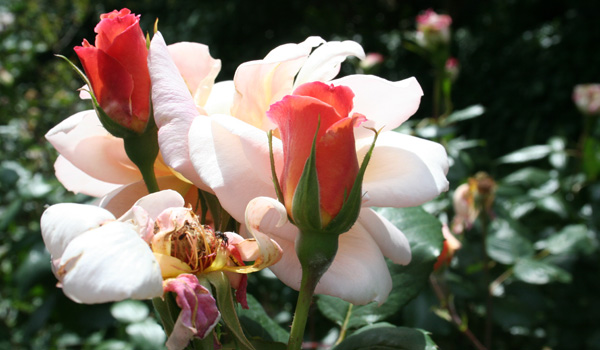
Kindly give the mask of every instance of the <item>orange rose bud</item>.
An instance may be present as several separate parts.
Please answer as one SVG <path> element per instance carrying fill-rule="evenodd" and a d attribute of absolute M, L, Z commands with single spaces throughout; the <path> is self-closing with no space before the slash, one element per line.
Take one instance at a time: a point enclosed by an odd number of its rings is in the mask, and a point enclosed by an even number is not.
<path fill-rule="evenodd" d="M 146 44 L 146 39 L 139 25 L 139 15 L 131 14 L 130 10 L 126 8 L 118 11 L 100 15 L 101 20 L 95 28 L 96 35 L 95 46 L 84 39 L 82 45 L 74 48 L 82 64 L 90 84 L 91 89 L 101 110 L 99 114 L 103 113 L 117 125 L 113 128 L 107 127 L 113 134 L 115 129 L 120 130 L 124 128 L 139 134 L 143 132 L 148 122 L 150 111 L 150 79 L 147 62 L 148 50 Z"/>

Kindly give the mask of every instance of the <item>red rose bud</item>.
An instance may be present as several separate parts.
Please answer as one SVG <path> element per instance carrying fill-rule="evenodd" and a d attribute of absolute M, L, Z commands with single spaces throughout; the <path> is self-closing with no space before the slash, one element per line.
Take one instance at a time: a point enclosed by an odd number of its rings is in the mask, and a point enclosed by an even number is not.
<path fill-rule="evenodd" d="M 116 136 L 121 136 L 129 131 L 133 131 L 138 134 L 143 132 L 149 119 L 150 107 L 150 78 L 147 63 L 148 50 L 146 44 L 146 39 L 139 25 L 139 15 L 132 14 L 128 8 L 120 11 L 114 11 L 100 16 L 101 20 L 95 28 L 96 35 L 95 46 L 84 39 L 82 45 L 74 48 L 82 64 L 90 84 L 91 89 L 100 108 L 97 108 L 100 118 L 107 129 Z M 102 117 L 108 117 L 109 121 Z"/>
<path fill-rule="evenodd" d="M 348 199 L 359 174 L 359 166 L 355 147 L 354 128 L 367 119 L 363 115 L 356 113 L 348 116 L 353 107 L 354 94 L 349 87 L 328 85 L 320 82 L 313 82 L 299 86 L 292 95 L 285 96 L 282 100 L 272 105 L 267 113 L 268 117 L 278 125 L 283 145 L 284 167 L 280 182 L 284 204 L 289 214 L 300 228 L 298 220 L 310 221 L 311 228 L 324 228 L 337 216 Z M 297 209 L 298 197 L 303 197 L 317 205 Z M 314 182 L 308 181 L 306 186 L 302 185 L 312 174 Z M 310 185 L 316 183 L 314 174 L 315 169 L 318 186 Z M 360 204 L 360 192 L 355 198 Z M 309 158 L 313 153 L 315 158 Z M 311 161 L 314 167 L 311 171 Z"/>

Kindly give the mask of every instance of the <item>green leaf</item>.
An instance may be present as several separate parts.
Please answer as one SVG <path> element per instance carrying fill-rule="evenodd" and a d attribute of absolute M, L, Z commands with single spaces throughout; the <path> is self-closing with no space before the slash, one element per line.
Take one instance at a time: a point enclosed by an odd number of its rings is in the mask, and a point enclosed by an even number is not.
<path fill-rule="evenodd" d="M 490 258 L 500 263 L 509 265 L 514 263 L 521 258 L 533 256 L 534 252 L 533 244 L 526 238 L 520 234 L 518 228 L 512 226 L 508 221 L 498 218 L 492 222 L 489 235 L 486 241 L 486 249 Z"/>
<path fill-rule="evenodd" d="M 258 337 L 263 339 L 266 341 L 272 341 L 286 343 L 289 337 L 289 333 L 285 330 L 276 322 L 271 319 L 267 314 L 260 303 L 251 294 L 247 294 L 248 309 L 237 308 L 237 311 L 240 321 L 247 333 L 254 337 Z"/>
<path fill-rule="evenodd" d="M 226 274 L 222 270 L 204 275 L 214 287 L 216 291 L 216 295 L 217 305 L 224 323 L 235 339 L 240 349 L 245 350 L 256 350 L 247 338 L 244 333 L 237 315 L 230 283 Z"/>
<path fill-rule="evenodd" d="M 393 328 L 389 327 L 375 327 L 364 331 L 360 331 L 350 336 L 338 345 L 333 348 L 333 350 L 390 350 L 394 349 L 401 350 L 436 350 L 437 347 L 426 331 L 422 330 L 402 327 Z"/>
<path fill-rule="evenodd" d="M 535 260 L 531 258 L 526 258 L 518 261 L 514 268 L 514 274 L 516 278 L 527 283 L 534 284 L 546 284 L 554 281 L 565 283 L 569 283 L 572 278 L 569 272 L 542 260 Z"/>
<path fill-rule="evenodd" d="M 522 163 L 541 159 L 549 155 L 552 150 L 551 146 L 547 145 L 533 145 L 518 150 L 508 154 L 498 159 L 497 162 L 501 164 L 518 163 Z"/>

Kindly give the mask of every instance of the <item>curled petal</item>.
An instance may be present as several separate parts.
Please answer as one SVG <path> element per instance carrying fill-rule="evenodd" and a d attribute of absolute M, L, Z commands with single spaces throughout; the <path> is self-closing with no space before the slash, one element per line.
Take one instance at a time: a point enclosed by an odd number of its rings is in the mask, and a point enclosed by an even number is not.
<path fill-rule="evenodd" d="M 66 248 L 60 260 L 57 274 L 62 283 L 65 295 L 77 302 L 90 304 L 129 299 L 148 299 L 162 295 L 162 278 L 160 268 L 147 243 L 140 239 L 138 228 L 132 224 L 115 221 L 104 224 L 98 228 L 90 230 L 74 238 Z"/>
<path fill-rule="evenodd" d="M 448 161 L 445 149 L 440 144 L 426 140 L 392 131 L 380 133 L 364 178 L 362 191 L 368 193 L 368 200 L 362 205 L 381 207 L 407 207 L 420 205 L 434 198 L 448 189 L 448 182 L 445 176 L 448 170 Z M 363 158 L 369 148 L 372 141 L 368 138 L 357 140 L 357 152 L 359 159 Z"/>
<path fill-rule="evenodd" d="M 181 310 L 172 332 L 167 341 L 167 347 L 169 350 L 180 349 L 184 349 L 193 337 L 202 338 L 206 337 L 212 330 L 220 319 L 220 313 L 217 308 L 215 300 L 207 289 L 199 283 L 195 275 L 188 274 L 183 274 L 173 279 L 169 279 L 164 282 L 164 292 L 172 292 L 176 294 L 176 302 Z"/>
<path fill-rule="evenodd" d="M 259 252 L 252 255 L 257 256 L 252 265 L 244 266 L 226 266 L 223 270 L 230 271 L 234 271 L 240 273 L 248 273 L 257 271 L 277 263 L 282 258 L 282 251 L 277 243 L 259 230 L 260 223 L 268 211 L 275 209 L 280 215 L 279 220 L 275 226 L 280 226 L 287 222 L 287 213 L 284 206 L 275 199 L 266 197 L 257 197 L 249 202 L 246 211 L 246 226 L 252 238 L 244 241 L 238 244 L 239 249 L 247 253 L 254 250 Z"/>

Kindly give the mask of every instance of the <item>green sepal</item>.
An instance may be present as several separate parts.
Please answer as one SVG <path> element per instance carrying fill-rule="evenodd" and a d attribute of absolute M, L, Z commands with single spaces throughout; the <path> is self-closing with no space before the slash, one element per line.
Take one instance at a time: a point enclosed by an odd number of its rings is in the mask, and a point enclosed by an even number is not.
<path fill-rule="evenodd" d="M 222 319 L 225 325 L 235 339 L 240 350 L 256 350 L 244 334 L 241 324 L 236 313 L 232 290 L 228 277 L 223 271 L 216 271 L 208 274 L 199 276 L 199 280 L 206 278 L 214 287 L 216 291 L 216 299 L 218 308 L 221 314 Z"/>
<path fill-rule="evenodd" d="M 320 117 L 313 141 L 311 152 L 307 160 L 293 196 L 292 205 L 292 218 L 295 225 L 302 231 L 313 231 L 322 229 L 319 185 L 316 167 L 316 144 L 318 132 L 320 125 Z"/>
<path fill-rule="evenodd" d="M 108 116 L 99 105 L 96 97 L 93 91 L 92 86 L 89 80 L 83 71 L 82 71 L 73 63 L 66 57 L 62 55 L 56 55 L 56 56 L 65 60 L 78 74 L 84 81 L 87 85 L 89 89 L 89 93 L 91 97 L 94 109 L 99 118 L 100 121 L 105 129 L 110 132 L 113 136 L 121 138 L 133 137 L 140 134 L 117 123 Z"/>
<path fill-rule="evenodd" d="M 158 137 L 157 135 L 158 129 L 152 116 L 148 121 L 146 128 L 142 134 L 136 134 L 124 138 L 124 146 L 126 153 L 129 158 L 138 168 L 141 172 L 149 193 L 158 192 L 159 188 L 157 182 L 154 171 L 154 164 L 159 152 Z M 150 115 L 153 115 L 152 110 Z"/>
<path fill-rule="evenodd" d="M 324 229 L 327 233 L 335 233 L 340 234 L 349 231 L 356 221 L 360 212 L 362 200 L 362 184 L 365 172 L 375 146 L 376 141 L 381 130 L 369 129 L 372 130 L 375 134 L 373 141 L 367 153 L 366 153 L 350 193 L 339 212 Z"/>
<path fill-rule="evenodd" d="M 272 179 L 279 202 L 285 205 L 283 197 L 283 194 L 277 176 L 274 162 L 274 158 L 272 144 L 272 130 L 269 130 L 267 133 L 269 149 L 269 153 L 271 170 Z"/>

